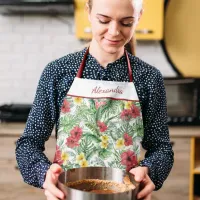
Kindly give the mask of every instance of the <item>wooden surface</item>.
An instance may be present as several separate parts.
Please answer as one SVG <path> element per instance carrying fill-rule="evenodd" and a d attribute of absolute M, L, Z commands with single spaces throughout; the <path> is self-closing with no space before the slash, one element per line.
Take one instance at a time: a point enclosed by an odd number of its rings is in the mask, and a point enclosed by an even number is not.
<path fill-rule="evenodd" d="M 12 199 L 19 200 L 44 200 L 46 199 L 44 195 L 43 190 L 30 186 L 24 182 L 20 173 L 17 167 L 17 164 L 15 156 L 15 143 L 18 138 L 17 136 L 15 137 L 0 137 L 0 153 L 1 151 L 0 158 L 0 200 L 14 200 Z M 54 138 L 50 138 L 45 145 L 47 150 L 46 149 L 45 153 L 51 162 L 52 161 L 54 156 L 55 151 L 56 141 Z"/>
<path fill-rule="evenodd" d="M 189 163 L 190 155 L 190 139 L 186 138 L 174 138 L 173 137 L 172 142 L 174 142 L 173 148 L 174 152 L 174 165 L 170 174 L 166 181 L 165 181 L 163 186 L 160 190 L 153 193 L 153 200 L 188 200 L 189 198 L 189 181 L 190 161 Z"/>

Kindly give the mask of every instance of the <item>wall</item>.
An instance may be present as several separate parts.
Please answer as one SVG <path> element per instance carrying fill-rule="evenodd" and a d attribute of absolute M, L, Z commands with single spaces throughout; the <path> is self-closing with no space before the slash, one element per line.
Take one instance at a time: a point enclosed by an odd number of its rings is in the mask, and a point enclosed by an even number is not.
<path fill-rule="evenodd" d="M 60 16 L 56 17 L 46 16 L 33 16 L 29 15 L 21 16 L 6 16 L 0 15 L 0 105 L 6 103 L 32 103 L 40 76 L 44 67 L 51 61 L 74 51 L 79 50 L 83 47 L 84 43 L 76 39 L 74 35 L 74 21 L 73 16 Z M 167 62 L 164 56 L 161 48 L 158 42 L 138 42 L 137 55 L 146 61 L 160 69 L 164 76 L 175 76 L 175 74 Z"/>

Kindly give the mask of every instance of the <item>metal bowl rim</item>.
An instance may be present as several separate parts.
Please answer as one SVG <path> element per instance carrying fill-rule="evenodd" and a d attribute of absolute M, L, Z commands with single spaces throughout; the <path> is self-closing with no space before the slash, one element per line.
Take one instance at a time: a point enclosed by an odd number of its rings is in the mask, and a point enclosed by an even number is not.
<path fill-rule="evenodd" d="M 88 191 L 85 191 L 72 188 L 67 186 L 63 183 L 60 181 L 60 177 L 64 175 L 62 174 L 66 174 L 68 170 L 69 171 L 75 169 L 81 169 L 79 168 L 71 168 L 73 169 L 69 169 L 63 172 L 59 175 L 59 180 L 60 184 L 64 185 L 67 189 L 72 191 L 73 192 L 78 192 L 87 194 L 90 193 L 92 195 L 97 195 L 94 193 L 92 193 Z M 134 177 L 133 177 L 134 183 L 131 181 L 135 186 L 135 188 L 133 189 L 128 190 L 124 192 L 111 193 L 105 194 L 97 194 L 100 195 L 116 195 L 128 193 L 136 190 L 137 189 L 138 189 L 140 183 L 136 181 L 135 181 Z M 96 166 L 98 167 L 84 167 L 87 168 L 102 168 L 113 169 L 121 171 L 125 174 L 128 174 L 128 176 L 133 176 L 130 172 L 125 172 L 127 171 L 118 168 L 108 167 L 100 167 Z"/>

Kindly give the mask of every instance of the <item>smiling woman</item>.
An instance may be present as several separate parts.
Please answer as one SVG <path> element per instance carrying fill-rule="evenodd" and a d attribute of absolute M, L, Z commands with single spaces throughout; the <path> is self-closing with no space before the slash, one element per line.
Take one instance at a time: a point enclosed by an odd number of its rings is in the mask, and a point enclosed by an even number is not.
<path fill-rule="evenodd" d="M 115 55 L 113 58 L 115 61 L 117 54 L 119 58 L 123 54 L 124 46 L 133 38 L 134 32 L 139 19 L 141 14 L 142 6 L 142 1 L 136 1 L 139 2 L 135 8 L 135 1 L 129 0 L 131 1 L 123 1 L 118 0 L 114 2 L 112 1 L 107 2 L 106 0 L 98 1 L 93 0 L 89 0 L 87 5 L 87 9 L 89 14 L 89 21 L 91 22 L 92 32 L 93 37 L 91 43 L 90 48 L 98 51 L 96 54 L 99 54 L 101 50 Z M 131 45 L 132 47 L 135 45 Z M 99 48 L 95 48 L 98 46 Z"/>
<path fill-rule="evenodd" d="M 87 9 L 89 13 L 89 19 L 91 23 L 93 38 L 100 45 L 102 41 L 102 48 L 106 48 L 106 44 L 115 47 L 115 48 L 126 46 L 134 56 L 135 52 L 135 43 L 134 32 L 137 24 L 141 16 L 142 12 L 142 6 L 143 0 L 132 1 L 134 0 L 124 1 L 123 3 L 119 0 L 115 2 L 109 1 L 109 7 L 107 0 L 94 2 L 92 2 L 96 0 L 89 0 L 87 4 Z M 105 30 L 108 33 L 105 36 Z"/>
<path fill-rule="evenodd" d="M 87 4 L 88 16 L 92 29 L 93 37 L 89 47 L 79 52 L 71 53 L 48 64 L 45 68 L 40 79 L 33 106 L 30 113 L 24 133 L 17 142 L 16 155 L 20 170 L 26 182 L 37 187 L 44 188 L 45 194 L 48 200 L 67 199 L 67 194 L 57 188 L 59 174 L 64 170 L 75 168 L 95 166 L 118 168 L 128 171 L 135 176 L 135 180 L 141 183 L 141 189 L 136 198 L 147 200 L 151 199 L 152 190 L 157 190 L 161 188 L 173 165 L 173 152 L 170 142 L 167 121 L 166 97 L 162 74 L 156 69 L 125 50 L 125 45 L 131 42 L 134 37 L 134 32 L 142 13 L 142 0 L 89 0 Z M 51 134 L 54 125 L 56 125 L 57 145 L 53 165 L 43 153 L 45 144 Z M 140 156 L 141 144 L 146 151 L 145 159 L 141 160 Z"/>

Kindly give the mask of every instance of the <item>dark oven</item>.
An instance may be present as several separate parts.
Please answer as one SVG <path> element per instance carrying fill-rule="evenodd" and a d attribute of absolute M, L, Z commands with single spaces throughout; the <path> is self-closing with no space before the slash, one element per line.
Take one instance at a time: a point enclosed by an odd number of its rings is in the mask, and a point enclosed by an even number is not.
<path fill-rule="evenodd" d="M 165 78 L 164 80 L 166 91 L 167 98 L 168 120 L 168 124 L 171 125 L 200 125 L 200 79 L 190 78 Z"/>

